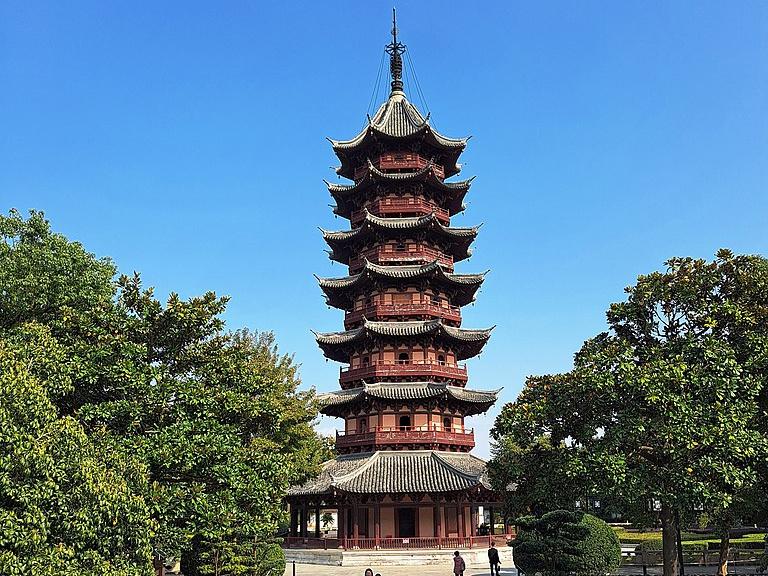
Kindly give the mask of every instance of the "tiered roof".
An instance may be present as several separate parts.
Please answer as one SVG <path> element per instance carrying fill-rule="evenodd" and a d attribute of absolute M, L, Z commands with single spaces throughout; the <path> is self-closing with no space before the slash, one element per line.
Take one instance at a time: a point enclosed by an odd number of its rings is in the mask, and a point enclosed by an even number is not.
<path fill-rule="evenodd" d="M 365 320 L 361 326 L 348 331 L 327 333 L 315 333 L 316 340 L 326 356 L 330 359 L 346 363 L 349 359 L 349 346 L 363 341 L 383 338 L 411 338 L 428 335 L 456 351 L 457 359 L 462 360 L 476 356 L 482 349 L 489 338 L 493 328 L 476 330 L 458 328 L 446 325 L 439 320 L 377 322 Z"/>
<path fill-rule="evenodd" d="M 342 165 L 336 170 L 338 174 L 349 179 L 353 178 L 355 167 L 355 158 L 368 147 L 381 141 L 412 140 L 419 140 L 445 155 L 446 177 L 460 172 L 460 167 L 455 164 L 466 145 L 468 138 L 455 139 L 443 136 L 430 126 L 428 117 L 423 117 L 416 107 L 408 101 L 403 92 L 399 90 L 393 90 L 388 99 L 369 120 L 367 126 L 356 136 L 349 140 L 330 140 L 334 151 L 340 160 Z"/>
<path fill-rule="evenodd" d="M 464 415 L 473 415 L 485 412 L 494 404 L 501 389 L 491 391 L 475 390 L 469 390 L 465 388 L 443 383 L 425 382 L 399 382 L 397 383 L 383 383 L 365 384 L 361 387 L 321 394 L 317 397 L 320 404 L 322 413 L 331 416 L 343 417 L 352 407 L 374 400 L 393 401 L 428 400 L 447 403 L 460 404 L 464 410 Z"/>
<path fill-rule="evenodd" d="M 325 463 L 319 476 L 302 485 L 289 489 L 288 496 L 303 496 L 327 494 L 342 492 L 357 494 L 412 494 L 460 492 L 476 488 L 491 489 L 485 462 L 467 453 L 442 452 L 427 450 L 383 451 L 342 455 Z"/>
<path fill-rule="evenodd" d="M 350 309 L 357 294 L 372 283 L 387 284 L 402 286 L 409 281 L 429 281 L 453 294 L 451 305 L 462 306 L 474 301 L 475 294 L 483 282 L 486 273 L 476 274 L 455 274 L 446 272 L 436 260 L 428 264 L 421 265 L 383 266 L 367 261 L 359 274 L 336 278 L 317 278 L 320 286 L 325 294 L 328 305 L 346 310 Z"/>
<path fill-rule="evenodd" d="M 329 258 L 346 264 L 355 251 L 355 247 L 363 244 L 367 241 L 374 238 L 400 238 L 404 235 L 418 233 L 429 233 L 430 237 L 443 246 L 446 252 L 452 255 L 455 261 L 460 261 L 470 257 L 472 252 L 470 246 L 476 237 L 480 226 L 470 227 L 448 227 L 440 223 L 434 212 L 427 215 L 414 217 L 381 217 L 373 215 L 365 209 L 365 218 L 359 227 L 346 231 L 328 231 L 321 229 L 324 238 L 332 250 Z"/>
<path fill-rule="evenodd" d="M 424 168 L 413 172 L 399 173 L 385 173 L 376 168 L 369 158 L 367 161 L 367 170 L 363 176 L 353 184 L 336 184 L 325 181 L 327 188 L 337 203 L 334 212 L 338 215 L 349 218 L 354 207 L 351 200 L 379 184 L 399 184 L 411 182 L 420 182 L 429 186 L 437 192 L 443 199 L 443 204 L 452 216 L 464 210 L 463 199 L 469 189 L 474 178 L 453 182 L 446 182 L 436 175 L 433 162 L 429 162 Z"/>

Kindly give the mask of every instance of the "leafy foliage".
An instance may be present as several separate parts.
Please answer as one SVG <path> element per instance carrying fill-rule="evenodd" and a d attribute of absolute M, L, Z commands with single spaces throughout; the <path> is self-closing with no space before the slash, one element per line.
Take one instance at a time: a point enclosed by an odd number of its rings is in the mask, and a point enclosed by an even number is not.
<path fill-rule="evenodd" d="M 60 418 L 48 395 L 50 390 L 60 390 L 67 382 L 41 382 L 30 371 L 30 366 L 44 372 L 53 368 L 60 353 L 47 331 L 41 327 L 25 325 L 22 330 L 29 336 L 30 347 L 21 351 L 7 340 L 0 340 L 0 494 L 0 573 L 7 575 L 76 575 L 88 573 L 116 576 L 136 576 L 150 574 L 149 515 L 145 502 L 132 491 L 126 478 L 141 483 L 143 469 L 130 459 L 102 452 L 86 435 L 81 425 L 70 417 Z M 56 377 L 66 381 L 67 374 L 59 372 Z"/>
<path fill-rule="evenodd" d="M 116 277 L 114 265 L 85 251 L 82 246 L 54 233 L 39 212 L 26 219 L 15 212 L 0 218 L 0 328 L 4 337 L 24 351 L 35 344 L 24 327 L 32 323 L 47 330 L 56 352 L 32 367 L 31 376 L 46 384 L 49 401 L 58 415 L 71 418 L 84 429 L 97 452 L 140 463 L 142 473 L 127 472 L 126 484 L 150 510 L 153 550 L 161 556 L 182 556 L 184 568 L 189 575 L 209 570 L 214 558 L 225 559 L 221 574 L 234 574 L 250 563 L 240 564 L 242 558 L 254 556 L 255 544 L 272 535 L 283 518 L 281 499 L 288 486 L 309 477 L 328 453 L 326 442 L 315 434 L 311 425 L 316 413 L 312 392 L 298 392 L 297 368 L 291 357 L 279 354 L 271 333 L 225 332 L 222 317 L 227 300 L 210 293 L 184 300 L 172 293 L 163 305 L 149 289 L 143 289 L 138 275 Z"/>
<path fill-rule="evenodd" d="M 765 420 L 768 401 L 768 261 L 756 256 L 737 256 L 721 250 L 713 263 L 681 257 L 668 261 L 666 271 L 639 277 L 636 285 L 627 289 L 627 301 L 611 305 L 607 315 L 611 330 L 587 341 L 576 355 L 573 369 L 570 373 L 529 378 L 517 401 L 505 407 L 496 422 L 492 436 L 501 443 L 496 462 L 509 457 L 504 443 L 508 438 L 528 452 L 544 439 L 559 450 L 549 454 L 550 463 L 537 463 L 538 469 L 569 463 L 565 470 L 581 470 L 591 489 L 624 502 L 626 509 L 639 517 L 650 501 L 661 501 L 662 524 L 665 529 L 665 563 L 672 561 L 675 523 L 675 511 L 686 511 L 700 505 L 720 515 L 755 495 L 755 487 L 764 482 L 768 450 L 768 427 Z M 509 466 L 507 481 L 528 473 Z"/>

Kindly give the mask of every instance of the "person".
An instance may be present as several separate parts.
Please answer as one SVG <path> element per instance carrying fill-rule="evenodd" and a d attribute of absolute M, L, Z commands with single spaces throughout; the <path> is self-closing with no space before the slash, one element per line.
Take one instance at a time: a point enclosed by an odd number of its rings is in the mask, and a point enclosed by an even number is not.
<path fill-rule="evenodd" d="M 454 567 L 453 571 L 455 576 L 463 576 L 466 566 L 464 559 L 460 555 L 459 551 L 455 551 L 453 561 L 454 559 Z"/>
<path fill-rule="evenodd" d="M 499 576 L 500 572 L 500 560 L 498 551 L 495 546 L 495 542 L 492 541 L 488 550 L 488 557 L 490 565 L 490 572 L 491 576 L 494 576 L 494 569 L 495 571 L 495 576 Z"/>
<path fill-rule="evenodd" d="M 364 576 L 374 576 L 373 570 L 371 568 L 367 568 L 365 571 Z"/>

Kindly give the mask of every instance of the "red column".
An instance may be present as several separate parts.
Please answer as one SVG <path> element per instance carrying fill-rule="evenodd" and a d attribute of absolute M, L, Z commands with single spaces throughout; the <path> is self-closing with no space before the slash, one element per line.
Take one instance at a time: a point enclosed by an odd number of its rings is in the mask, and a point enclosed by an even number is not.
<path fill-rule="evenodd" d="M 478 513 L 477 507 L 472 503 L 470 503 L 470 520 L 471 518 L 470 535 L 473 537 L 477 535 Z"/>
<path fill-rule="evenodd" d="M 353 528 L 353 538 L 355 542 L 355 546 L 357 545 L 357 541 L 359 537 L 359 507 L 357 503 L 354 503 L 352 508 L 353 512 L 352 524 Z"/>
<path fill-rule="evenodd" d="M 465 518 L 464 503 L 460 502 L 458 506 L 458 511 L 459 511 L 458 515 L 459 523 L 459 537 L 463 539 L 466 535 L 466 527 Z"/>
<path fill-rule="evenodd" d="M 381 537 L 380 520 L 380 502 L 376 501 L 374 509 L 374 528 L 375 544 L 378 549 L 380 542 Z"/>
<path fill-rule="evenodd" d="M 346 548 L 346 540 L 347 528 L 346 524 L 347 508 L 339 504 L 337 511 L 337 535 L 340 540 L 340 543 L 343 548 Z"/>

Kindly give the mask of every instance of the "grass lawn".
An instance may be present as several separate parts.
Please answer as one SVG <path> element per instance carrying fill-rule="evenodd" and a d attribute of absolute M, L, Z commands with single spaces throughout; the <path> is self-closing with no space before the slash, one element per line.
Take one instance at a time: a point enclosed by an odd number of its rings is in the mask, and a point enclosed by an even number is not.
<path fill-rule="evenodd" d="M 628 531 L 623 528 L 613 528 L 621 543 L 630 544 L 639 544 L 646 541 L 660 540 L 662 536 L 661 531 L 651 530 L 642 532 Z M 681 532 L 682 544 L 697 542 L 704 543 L 720 543 L 720 538 L 712 533 L 707 533 L 701 534 L 695 533 Z M 756 542 L 760 542 L 764 541 L 766 533 L 755 533 L 746 535 L 742 537 L 731 539 L 731 545 L 736 545 L 740 543 Z"/>

